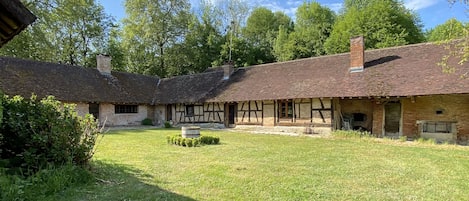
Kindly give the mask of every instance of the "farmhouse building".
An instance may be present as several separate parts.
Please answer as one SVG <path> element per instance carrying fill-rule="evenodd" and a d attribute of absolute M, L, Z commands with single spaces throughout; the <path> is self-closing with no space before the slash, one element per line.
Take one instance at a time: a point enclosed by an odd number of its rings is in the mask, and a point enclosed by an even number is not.
<path fill-rule="evenodd" d="M 126 125 L 139 124 L 145 117 L 160 125 L 167 121 L 177 124 L 191 124 L 216 123 L 231 127 L 238 126 L 259 126 L 273 128 L 284 127 L 293 128 L 314 133 L 326 133 L 336 129 L 356 129 L 367 130 L 380 137 L 419 136 L 463 143 L 469 140 L 469 80 L 460 77 L 464 72 L 459 69 L 452 73 L 443 73 L 441 67 L 437 65 L 448 51 L 444 46 L 428 43 L 365 51 L 363 37 L 358 37 L 351 40 L 351 53 L 347 53 L 281 62 L 234 69 L 228 65 L 211 69 L 203 73 L 160 79 L 155 77 L 110 71 L 109 58 L 98 56 L 103 62 L 98 62 L 98 69 L 93 69 L 10 58 L 0 57 L 0 87 L 6 94 L 28 96 L 33 92 L 39 96 L 53 95 L 62 102 L 75 103 L 80 114 L 93 113 L 108 125 Z M 448 64 L 457 64 L 457 59 L 449 59 Z M 463 68 L 467 68 L 469 64 L 463 64 Z"/>

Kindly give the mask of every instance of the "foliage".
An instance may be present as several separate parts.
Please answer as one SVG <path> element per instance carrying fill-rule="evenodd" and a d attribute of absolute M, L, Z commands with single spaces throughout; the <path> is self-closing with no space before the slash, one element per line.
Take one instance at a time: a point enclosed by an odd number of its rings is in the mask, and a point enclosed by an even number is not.
<path fill-rule="evenodd" d="M 421 29 L 422 26 L 418 17 L 415 13 L 405 8 L 400 1 L 394 0 L 362 0 L 353 2 L 359 2 L 359 5 L 351 4 L 351 6 L 345 8 L 345 12 L 339 16 L 333 27 L 330 37 L 325 42 L 325 49 L 328 54 L 340 53 L 349 51 L 350 38 L 354 36 L 363 35 L 365 38 L 365 48 L 372 49 L 418 43 L 424 41 L 424 36 Z"/>
<path fill-rule="evenodd" d="M 45 0 L 41 1 L 31 0 L 26 0 L 25 4 L 38 18 L 36 22 L 16 37 L 6 45 L 0 49 L 0 54 L 5 55 L 51 62 L 85 66 L 89 67 L 96 66 L 96 61 L 95 56 L 105 46 L 104 42 L 112 22 L 111 18 L 104 13 L 104 8 L 94 0 Z"/>
<path fill-rule="evenodd" d="M 428 41 L 434 42 L 439 41 L 445 41 L 453 39 L 457 39 L 462 38 L 465 34 L 466 25 L 459 21 L 454 18 L 448 19 L 445 23 L 438 25 L 427 33 Z"/>
<path fill-rule="evenodd" d="M 3 110 L 3 117 L 0 126 L 0 151 L 1 160 L 4 164 L 0 166 L 6 168 L 11 172 L 21 171 L 26 172 L 30 171 L 33 172 L 45 167 L 52 166 L 58 166 L 69 163 L 80 165 L 86 165 L 94 154 L 94 146 L 99 133 L 96 120 L 90 115 L 86 115 L 84 118 L 77 116 L 74 105 L 62 104 L 51 96 L 42 100 L 37 100 L 36 96 L 32 96 L 29 100 L 16 96 L 11 98 L 5 95 L 0 95 L 1 102 Z"/>
<path fill-rule="evenodd" d="M 164 128 L 172 128 L 171 122 L 169 121 L 165 121 L 164 124 Z"/>
<path fill-rule="evenodd" d="M 175 135 L 169 135 L 166 137 L 168 145 L 169 144 L 171 144 L 180 146 L 191 147 L 195 147 L 199 145 L 206 145 L 219 144 L 220 142 L 220 138 L 218 137 L 208 136 L 204 135 L 199 137 L 200 138 L 185 138 L 183 137 L 179 134 Z"/>
<path fill-rule="evenodd" d="M 149 126 L 153 125 L 153 121 L 149 118 L 144 118 L 146 119 L 143 119 L 141 123 L 143 124 L 141 125 L 145 125 Z"/>
<path fill-rule="evenodd" d="M 308 3 L 306 2 L 298 8 L 296 15 L 296 19 L 295 30 L 292 34 L 290 39 L 290 43 L 293 43 L 292 47 L 294 47 L 293 52 L 293 59 L 303 58 L 315 56 L 324 55 L 325 53 L 324 44 L 326 40 L 332 32 L 332 27 L 334 23 L 335 19 L 335 15 L 333 11 L 327 7 L 323 6 L 316 2 L 312 2 Z"/>
<path fill-rule="evenodd" d="M 21 177 L 23 176 L 4 174 L 6 173 L 0 169 L 0 200 L 42 200 L 48 196 L 52 196 L 70 187 L 75 187 L 92 182 L 93 180 L 93 175 L 87 170 L 81 167 L 70 165 L 64 165 L 66 166 L 45 168 L 27 177 Z"/>
<path fill-rule="evenodd" d="M 127 53 L 126 58 L 126 62 L 128 67 L 128 71 L 135 73 L 151 75 L 157 75 L 161 77 L 165 77 L 169 75 L 171 66 L 166 64 L 172 57 L 177 55 L 168 55 L 167 50 L 171 47 L 177 44 L 187 31 L 189 16 L 189 4 L 187 0 L 139 0 L 141 1 L 125 0 L 125 8 L 127 16 L 123 20 L 123 29 L 122 44 Z"/>
<path fill-rule="evenodd" d="M 202 143 L 201 142 L 199 138 L 184 138 L 180 135 L 169 135 L 168 134 L 167 139 L 168 144 L 171 144 L 180 146 L 191 147 L 195 147 Z"/>
<path fill-rule="evenodd" d="M 208 136 L 204 135 L 200 137 L 200 140 L 201 144 L 211 145 L 212 144 L 219 144 L 220 138 L 218 137 Z"/>

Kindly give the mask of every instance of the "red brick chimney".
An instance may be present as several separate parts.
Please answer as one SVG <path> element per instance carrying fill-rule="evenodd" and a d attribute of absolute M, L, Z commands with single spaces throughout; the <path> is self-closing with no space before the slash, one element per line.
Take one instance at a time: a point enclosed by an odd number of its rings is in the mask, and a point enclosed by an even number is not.
<path fill-rule="evenodd" d="M 358 36 L 350 39 L 350 65 L 349 72 L 352 73 L 358 72 L 362 72 L 364 68 L 364 37 L 362 36 Z"/>
<path fill-rule="evenodd" d="M 97 60 L 97 67 L 98 71 L 102 74 L 111 74 L 111 68 L 112 70 L 111 61 L 111 56 L 107 55 L 99 54 L 96 56 Z"/>

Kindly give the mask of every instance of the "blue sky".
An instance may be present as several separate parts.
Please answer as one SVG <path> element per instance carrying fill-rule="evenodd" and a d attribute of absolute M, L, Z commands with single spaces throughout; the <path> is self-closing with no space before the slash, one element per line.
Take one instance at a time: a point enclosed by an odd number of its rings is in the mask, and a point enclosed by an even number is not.
<path fill-rule="evenodd" d="M 466 23 L 469 19 L 469 13 L 466 13 L 467 6 L 459 2 L 453 5 L 450 5 L 447 0 L 403 0 L 406 7 L 418 13 L 425 29 L 429 29 L 443 23 L 450 18 L 455 18 Z M 247 1 L 253 6 L 263 6 L 275 11 L 282 11 L 293 18 L 295 14 L 297 7 L 305 1 L 303 0 L 254 0 L 252 1 Z M 125 17 L 124 0 L 97 0 L 105 7 L 105 11 L 119 20 Z M 318 0 L 319 3 L 328 7 L 335 11 L 341 10 L 343 0 Z M 190 0 L 192 4 L 197 4 L 198 0 Z M 220 1 L 218 0 L 210 0 L 213 1 Z"/>

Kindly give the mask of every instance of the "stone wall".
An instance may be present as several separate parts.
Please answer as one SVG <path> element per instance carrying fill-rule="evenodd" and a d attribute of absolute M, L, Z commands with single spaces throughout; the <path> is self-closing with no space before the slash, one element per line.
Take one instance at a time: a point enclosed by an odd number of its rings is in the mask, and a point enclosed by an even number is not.
<path fill-rule="evenodd" d="M 100 118 L 99 119 L 102 124 L 105 120 L 105 126 L 117 126 L 136 125 L 140 125 L 142 120 L 148 117 L 148 107 L 143 105 L 139 105 L 138 108 L 138 113 L 137 113 L 115 114 L 115 106 L 116 105 L 112 104 L 101 103 L 100 105 L 100 109 L 99 113 Z"/>
<path fill-rule="evenodd" d="M 76 110 L 78 115 L 80 116 L 84 116 L 89 113 L 89 105 L 86 103 L 72 103 L 76 105 Z"/>

